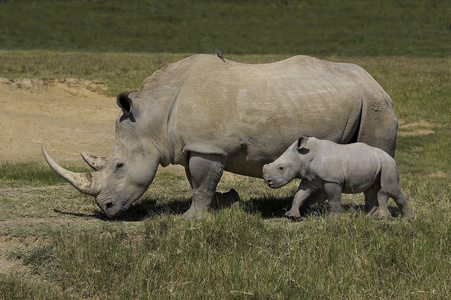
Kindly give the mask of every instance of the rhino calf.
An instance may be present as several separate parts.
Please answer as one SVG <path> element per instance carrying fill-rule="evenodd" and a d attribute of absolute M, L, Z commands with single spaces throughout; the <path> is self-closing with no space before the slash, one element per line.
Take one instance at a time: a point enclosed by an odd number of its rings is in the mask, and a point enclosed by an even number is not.
<path fill-rule="evenodd" d="M 395 160 L 383 150 L 360 143 L 342 145 L 326 140 L 322 140 L 312 137 L 302 137 L 295 142 L 278 158 L 273 162 L 263 166 L 263 178 L 271 188 L 279 188 L 285 185 L 295 178 L 301 178 L 302 181 L 293 199 L 292 207 L 284 216 L 291 218 L 300 218 L 299 208 L 308 197 L 319 190 L 325 191 L 329 200 L 329 208 L 331 212 L 337 214 L 340 210 L 341 193 L 365 193 L 365 200 L 370 194 L 376 195 L 380 207 L 387 205 L 388 197 L 393 198 L 401 212 L 401 216 L 407 218 L 414 218 L 414 212 L 408 208 L 407 198 L 401 191 L 399 180 L 399 173 Z M 368 214 L 373 214 L 375 209 Z"/>

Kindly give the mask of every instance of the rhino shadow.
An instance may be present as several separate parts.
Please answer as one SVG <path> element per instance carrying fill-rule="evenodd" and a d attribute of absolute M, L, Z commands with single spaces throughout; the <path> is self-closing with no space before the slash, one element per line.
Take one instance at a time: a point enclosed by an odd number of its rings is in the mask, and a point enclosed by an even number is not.
<path fill-rule="evenodd" d="M 151 198 L 146 197 L 141 201 L 120 214 L 116 217 L 111 219 L 107 218 L 101 211 L 96 211 L 91 214 L 66 212 L 54 209 L 54 212 L 61 214 L 84 218 L 92 218 L 107 221 L 115 221 L 138 222 L 164 214 L 181 215 L 189 209 L 191 202 L 191 198 L 184 198 L 163 202 L 163 203 Z M 283 218 L 286 211 L 290 209 L 292 202 L 292 197 L 274 198 L 276 197 L 266 197 L 262 198 L 258 197 L 240 203 L 240 208 L 250 214 L 260 214 L 263 219 Z M 301 219 L 313 216 L 321 216 L 326 214 L 328 210 L 327 203 L 324 202 L 320 203 L 313 201 L 308 201 L 300 208 Z M 357 214 L 364 213 L 364 205 L 342 204 L 342 212 L 353 212 Z M 397 217 L 400 213 L 397 207 L 393 206 L 388 206 L 388 211 L 392 217 Z"/>
<path fill-rule="evenodd" d="M 242 203 L 241 207 L 248 213 L 256 213 L 261 215 L 263 219 L 284 218 L 287 211 L 291 208 L 293 197 L 284 197 L 282 198 L 253 198 L 248 201 Z M 325 216 L 328 212 L 328 206 L 327 202 L 316 202 L 310 199 L 306 201 L 300 209 L 301 218 L 295 221 L 313 216 Z M 362 214 L 366 215 L 365 210 L 365 204 L 358 205 L 354 204 L 341 204 L 342 213 L 347 213 Z M 391 217 L 398 217 L 400 213 L 399 209 L 395 206 L 388 206 L 388 211 Z"/>
<path fill-rule="evenodd" d="M 155 199 L 150 198 L 146 198 L 131 207 L 126 211 L 121 213 L 115 220 L 126 221 L 141 221 L 145 219 L 152 218 L 162 214 L 180 215 L 187 211 L 191 204 L 191 198 L 187 198 L 175 199 L 168 201 L 160 202 Z"/>
<path fill-rule="evenodd" d="M 156 199 L 144 198 L 142 201 L 132 206 L 127 210 L 121 213 L 117 216 L 113 218 L 107 218 L 99 209 L 90 214 L 84 213 L 79 213 L 67 212 L 56 209 L 53 211 L 59 214 L 83 218 L 90 218 L 105 221 L 116 221 L 137 222 L 166 213 L 176 215 L 181 215 L 190 208 L 191 198 L 176 199 L 163 203 L 159 203 Z"/>

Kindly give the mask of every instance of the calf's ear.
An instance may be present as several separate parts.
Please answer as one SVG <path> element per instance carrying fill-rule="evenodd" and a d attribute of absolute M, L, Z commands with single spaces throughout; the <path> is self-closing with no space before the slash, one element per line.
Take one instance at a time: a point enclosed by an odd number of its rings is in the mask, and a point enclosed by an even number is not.
<path fill-rule="evenodd" d="M 303 136 L 299 138 L 298 141 L 298 148 L 296 149 L 300 150 L 304 148 L 307 142 L 308 138 L 309 137 Z"/>

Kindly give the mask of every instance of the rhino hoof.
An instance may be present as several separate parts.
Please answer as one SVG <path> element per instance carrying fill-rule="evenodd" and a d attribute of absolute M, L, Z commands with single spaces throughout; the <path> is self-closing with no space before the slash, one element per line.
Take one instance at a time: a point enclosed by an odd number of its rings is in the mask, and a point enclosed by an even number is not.
<path fill-rule="evenodd" d="M 414 211 L 413 211 L 409 209 L 406 213 L 401 213 L 401 217 L 407 219 L 413 219 L 415 218 L 415 214 Z"/>
<path fill-rule="evenodd" d="M 299 213 L 294 213 L 290 211 L 289 211 L 285 213 L 284 216 L 289 219 L 293 220 L 297 220 L 301 217 Z"/>
<path fill-rule="evenodd" d="M 368 217 L 372 217 L 375 219 L 381 220 L 387 218 L 388 212 L 387 210 L 382 209 L 378 207 L 374 207 L 367 215 Z"/>

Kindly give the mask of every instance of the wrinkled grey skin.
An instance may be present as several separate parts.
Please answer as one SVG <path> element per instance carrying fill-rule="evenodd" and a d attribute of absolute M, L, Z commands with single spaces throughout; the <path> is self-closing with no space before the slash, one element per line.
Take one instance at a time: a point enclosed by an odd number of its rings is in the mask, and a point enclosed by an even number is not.
<path fill-rule="evenodd" d="M 290 218 L 300 218 L 299 208 L 308 197 L 319 190 L 325 191 L 329 200 L 330 211 L 336 214 L 340 211 L 341 192 L 351 194 L 364 192 L 365 196 L 378 195 L 378 204 L 386 206 L 389 197 L 393 198 L 401 212 L 401 216 L 407 218 L 414 218 L 414 212 L 408 208 L 407 197 L 402 193 L 399 182 L 399 173 L 395 160 L 385 152 L 380 149 L 361 143 L 342 145 L 337 144 L 331 141 L 317 139 L 313 137 L 301 137 L 298 141 L 294 142 L 279 158 L 263 167 L 263 178 L 271 188 L 279 188 L 285 185 L 295 178 L 300 178 L 302 181 L 293 199 L 292 208 L 284 215 Z M 373 211 L 368 214 L 372 215 Z"/>
<path fill-rule="evenodd" d="M 305 56 L 298 56 L 275 63 L 251 65 L 230 61 L 226 63 L 212 55 L 196 55 L 168 65 L 143 81 L 139 90 L 119 95 L 116 101 L 122 110 L 116 121 L 116 134 L 113 149 L 107 157 L 97 157 L 82 152 L 83 159 L 95 170 L 90 173 L 73 173 L 63 169 L 53 161 L 42 146 L 44 156 L 51 167 L 81 192 L 95 197 L 96 203 L 107 216 L 112 217 L 126 209 L 144 193 L 154 178 L 158 165 L 178 164 L 184 166 L 193 192 L 192 204 L 185 217 L 199 217 L 212 208 L 212 200 L 221 198 L 215 197 L 215 190 L 224 170 L 239 174 L 261 178 L 263 165 L 275 160 L 300 134 L 314 136 L 342 143 L 361 141 L 382 149 L 394 156 L 397 131 L 397 122 L 391 99 L 380 86 L 367 72 L 357 65 L 328 62 Z M 222 197 L 225 202 L 238 199 L 236 191 Z M 368 199 L 369 209 L 373 208 L 376 200 Z M 325 194 L 319 193 L 314 198 L 320 200 L 325 198 Z"/>

